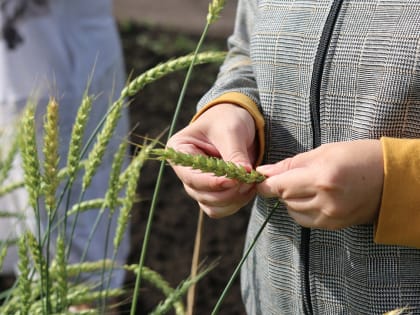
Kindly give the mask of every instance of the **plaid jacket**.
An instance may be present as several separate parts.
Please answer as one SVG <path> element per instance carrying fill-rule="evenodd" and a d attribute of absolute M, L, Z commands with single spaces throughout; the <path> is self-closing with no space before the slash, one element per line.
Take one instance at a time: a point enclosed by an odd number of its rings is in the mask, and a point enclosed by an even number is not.
<path fill-rule="evenodd" d="M 229 54 L 212 89 L 201 100 L 199 107 L 227 92 L 240 92 L 251 98 L 258 104 L 266 122 L 266 143 L 265 162 L 271 163 L 311 149 L 323 143 L 385 136 L 401 138 L 420 138 L 420 0 L 372 0 L 239 0 L 235 31 L 229 39 Z M 243 268 L 242 273 L 243 297 L 248 314 L 379 314 L 407 305 L 413 314 L 420 314 L 420 250 L 406 247 L 380 245 L 373 243 L 373 226 L 356 226 L 338 231 L 308 230 L 296 224 L 288 215 L 285 209 L 280 209 L 272 217 Z M 250 220 L 247 240 L 251 240 L 263 222 L 274 201 L 257 197 Z"/>

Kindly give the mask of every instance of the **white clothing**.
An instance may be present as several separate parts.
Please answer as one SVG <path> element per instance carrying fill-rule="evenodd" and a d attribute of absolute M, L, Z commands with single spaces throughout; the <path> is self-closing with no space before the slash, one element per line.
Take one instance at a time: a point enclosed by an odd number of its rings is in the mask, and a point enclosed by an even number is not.
<path fill-rule="evenodd" d="M 125 74 L 121 47 L 112 11 L 112 0 L 55 0 L 50 2 L 49 6 L 44 13 L 25 17 L 16 26 L 24 41 L 12 50 L 8 49 L 4 40 L 0 40 L 0 129 L 11 131 L 29 97 L 36 95 L 39 101 L 37 117 L 38 128 L 42 129 L 42 118 L 48 98 L 52 95 L 58 99 L 60 120 L 61 164 L 66 164 L 67 147 L 71 133 L 73 122 L 89 79 L 89 94 L 97 95 L 90 115 L 88 127 L 85 133 L 88 137 L 106 112 L 110 103 L 110 98 L 114 99 L 118 97 L 125 82 Z M 128 131 L 128 117 L 125 111 L 116 130 L 116 135 L 110 144 L 110 154 L 106 155 L 100 168 L 84 198 L 86 200 L 103 197 L 108 185 L 108 175 L 115 150 Z M 78 262 L 85 246 L 94 221 L 98 215 L 98 211 L 90 211 L 80 215 L 76 226 L 70 258 L 70 262 Z M 95 261 L 104 258 L 104 242 L 109 216 L 105 214 L 88 252 L 87 261 Z M 117 263 L 125 263 L 129 248 L 128 236 L 118 251 Z M 114 214 L 107 256 L 111 257 L 113 252 L 112 241 L 116 225 L 116 214 Z M 123 272 L 114 271 L 113 287 L 119 287 L 123 281 Z M 10 200 L 0 199 L 0 209 L 17 209 Z M 72 202 L 77 202 L 79 197 L 78 189 L 74 189 Z M 26 200 L 23 192 L 18 192 L 18 201 Z M 1 225 L 11 225 L 6 219 L 0 219 Z M 19 180 L 18 175 L 11 180 Z"/>

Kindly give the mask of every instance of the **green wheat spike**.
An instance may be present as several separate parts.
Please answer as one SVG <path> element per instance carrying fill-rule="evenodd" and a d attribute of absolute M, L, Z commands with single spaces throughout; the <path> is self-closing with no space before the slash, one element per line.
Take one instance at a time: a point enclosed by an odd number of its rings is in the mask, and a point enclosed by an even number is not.
<path fill-rule="evenodd" d="M 219 19 L 221 11 L 223 10 L 225 4 L 225 0 L 213 0 L 209 5 L 209 7 L 207 17 L 206 19 L 208 24 L 211 24 L 215 22 Z"/>
<path fill-rule="evenodd" d="M 244 183 L 248 183 L 248 184 L 261 182 L 265 180 L 265 176 L 254 170 L 248 172 L 243 166 L 237 165 L 232 162 L 222 160 L 214 157 L 210 157 L 202 155 L 193 155 L 177 151 L 171 148 L 167 148 L 165 149 L 153 149 L 151 154 L 162 160 L 166 160 L 178 165 L 189 167 L 200 170 L 203 172 L 207 172 L 215 174 L 217 176 L 224 176 L 228 178 L 237 180 Z"/>
<path fill-rule="evenodd" d="M 42 253 L 40 246 L 40 244 L 33 233 L 29 231 L 27 231 L 25 235 L 27 245 L 31 254 L 34 265 L 41 277 L 46 278 L 47 270 L 47 264 L 45 258 Z"/>
<path fill-rule="evenodd" d="M 180 300 L 186 293 L 190 287 L 199 281 L 209 272 L 214 268 L 213 264 L 202 271 L 195 277 L 187 279 L 181 282 L 179 286 L 171 292 L 163 302 L 159 303 L 155 309 L 149 314 L 153 315 L 160 315 L 165 314 L 169 311 L 173 304 Z"/>
<path fill-rule="evenodd" d="M 124 290 L 119 288 L 104 290 L 95 290 L 94 288 L 84 285 L 80 285 L 72 288 L 67 297 L 69 304 L 76 305 L 90 303 L 97 301 L 105 297 L 116 297 L 120 296 L 124 294 Z"/>
<path fill-rule="evenodd" d="M 33 209 L 37 209 L 37 201 L 39 196 L 40 182 L 41 184 L 40 165 L 38 155 L 36 138 L 35 117 L 35 107 L 33 104 L 29 104 L 24 113 L 22 120 L 20 134 L 20 148 L 22 159 L 24 175 L 24 182 L 27 192 L 28 190 L 30 204 Z"/>
<path fill-rule="evenodd" d="M 175 291 L 166 280 L 157 272 L 143 265 L 141 272 L 142 277 L 149 283 L 162 292 L 167 297 Z M 177 300 L 173 305 L 174 310 L 177 315 L 185 315 L 185 308 L 181 300 Z M 135 272 L 137 274 L 139 269 L 137 263 L 132 265 L 128 265 L 124 266 L 125 271 L 126 270 Z"/>
<path fill-rule="evenodd" d="M 25 235 L 20 238 L 18 248 L 18 252 L 19 260 L 18 267 L 19 271 L 18 286 L 19 294 L 21 299 L 20 308 L 20 314 L 24 315 L 29 313 L 31 297 L 30 281 L 29 276 L 30 278 L 30 265 L 27 253 L 26 241 L 26 237 Z"/>
<path fill-rule="evenodd" d="M 132 166 L 133 165 L 127 180 L 126 196 L 123 200 L 123 204 L 117 221 L 117 226 L 115 235 L 114 240 L 114 248 L 118 248 L 122 240 L 128 222 L 131 214 L 131 210 L 134 202 L 136 198 L 138 181 L 139 179 L 141 170 L 143 166 L 149 155 L 151 149 L 156 143 L 152 143 L 142 148 L 135 158 L 131 162 Z"/>
<path fill-rule="evenodd" d="M 43 189 L 45 196 L 45 201 L 49 215 L 56 208 L 56 191 L 59 183 L 58 174 L 59 153 L 58 152 L 59 143 L 58 120 L 58 104 L 52 97 L 47 106 L 47 112 L 45 116 L 44 129 L 44 145 L 43 149 L 44 157 L 44 182 Z"/>
<path fill-rule="evenodd" d="M 18 152 L 19 144 L 19 138 L 20 137 L 16 136 L 12 144 L 10 149 L 7 153 L 7 154 L 1 162 L 0 171 L 0 185 L 4 182 L 13 166 L 13 162 Z"/>
<path fill-rule="evenodd" d="M 111 169 L 111 172 L 109 182 L 108 189 L 105 196 L 106 205 L 110 211 L 111 216 L 114 212 L 118 203 L 118 196 L 120 189 L 119 180 L 119 176 L 127 153 L 127 149 L 128 145 L 127 141 L 122 141 L 116 153 L 115 153 Z"/>
<path fill-rule="evenodd" d="M 109 206 L 109 201 L 105 198 L 97 198 L 95 199 L 94 199 L 83 201 L 79 203 L 74 204 L 71 209 L 68 210 L 67 215 L 69 216 L 84 212 L 91 210 L 95 210 L 103 208 L 107 206 Z M 113 201 L 114 207 L 119 206 L 123 204 L 123 198 L 117 198 L 117 199 Z"/>
<path fill-rule="evenodd" d="M 123 90 L 121 93 L 121 99 L 133 96 L 141 89 L 146 85 L 155 81 L 160 78 L 165 76 L 173 72 L 183 69 L 188 68 L 194 59 L 194 55 L 186 55 L 166 62 L 156 66 L 140 75 L 129 83 Z M 198 54 L 195 59 L 195 65 L 201 64 L 219 62 L 223 61 L 226 55 L 226 52 L 204 52 Z"/>
<path fill-rule="evenodd" d="M 66 271 L 69 277 L 73 277 L 78 275 L 80 272 L 85 273 L 94 273 L 100 271 L 104 269 L 108 270 L 116 267 L 110 259 L 104 259 L 100 260 L 91 262 L 84 262 L 73 264 L 67 265 L 66 267 Z M 53 273 L 55 273 L 59 271 L 53 268 Z"/>
<path fill-rule="evenodd" d="M 85 191 L 90 184 L 93 177 L 96 172 L 98 167 L 101 163 L 106 150 L 108 144 L 114 132 L 120 117 L 124 104 L 124 100 L 120 100 L 115 102 L 112 106 L 112 110 L 109 112 L 104 124 L 103 128 L 99 134 L 97 135 L 97 139 L 88 157 L 85 169 L 85 174 L 82 183 L 83 191 Z"/>
<path fill-rule="evenodd" d="M 70 178 L 74 177 L 79 167 L 81 151 L 82 151 L 84 133 L 92 106 L 93 97 L 85 94 L 76 116 L 75 122 L 73 126 L 69 147 L 67 160 L 67 164 L 68 174 Z"/>
<path fill-rule="evenodd" d="M 8 246 L 4 244 L 0 247 L 1 248 L 0 251 L 0 270 L 4 269 L 3 268 L 3 265 L 8 252 Z"/>
<path fill-rule="evenodd" d="M 56 279 L 57 299 L 62 308 L 67 307 L 68 282 L 67 267 L 66 247 L 64 240 L 62 236 L 58 236 L 57 240 L 56 251 L 56 260 L 57 270 Z"/>

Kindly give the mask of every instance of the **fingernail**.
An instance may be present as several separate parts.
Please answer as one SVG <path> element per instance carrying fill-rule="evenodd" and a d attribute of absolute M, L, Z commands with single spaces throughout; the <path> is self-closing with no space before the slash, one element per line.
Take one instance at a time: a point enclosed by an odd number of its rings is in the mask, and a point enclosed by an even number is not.
<path fill-rule="evenodd" d="M 228 189 L 232 188 L 237 184 L 233 181 L 226 181 L 222 183 L 221 186 L 224 189 Z"/>
<path fill-rule="evenodd" d="M 274 168 L 275 166 L 271 164 L 267 164 L 267 165 L 258 166 L 256 169 L 256 171 L 261 172 L 261 173 L 268 172 Z"/>
<path fill-rule="evenodd" d="M 241 194 L 243 194 L 249 191 L 252 186 L 253 185 L 243 184 L 239 187 L 238 193 L 239 192 Z"/>

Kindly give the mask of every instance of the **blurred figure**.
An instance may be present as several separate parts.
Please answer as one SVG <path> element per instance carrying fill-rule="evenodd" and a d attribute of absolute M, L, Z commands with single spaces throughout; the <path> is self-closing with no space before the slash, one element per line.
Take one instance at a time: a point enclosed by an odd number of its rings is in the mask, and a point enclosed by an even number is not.
<path fill-rule="evenodd" d="M 96 96 L 85 133 L 88 137 L 106 112 L 111 102 L 118 97 L 125 82 L 124 64 L 120 42 L 112 10 L 112 0 L 53 0 L 2 0 L 0 11 L 1 38 L 0 43 L 0 126 L 4 143 L 1 143 L 2 152 L 7 152 L 8 140 L 14 136 L 16 123 L 29 98 L 35 95 L 38 104 L 37 113 L 37 129 L 41 131 L 44 112 L 50 96 L 55 97 L 59 103 L 61 156 L 61 167 L 66 163 L 67 149 L 72 129 L 72 125 L 84 92 L 89 82 L 89 94 Z M 79 262 L 99 211 L 88 211 L 79 216 L 72 242 L 70 262 Z M 85 200 L 103 197 L 108 185 L 108 178 L 113 154 L 108 153 L 85 196 Z M 104 258 L 104 241 L 109 218 L 105 212 L 87 253 L 86 261 L 96 261 Z M 27 208 L 27 199 L 23 190 L 6 199 L 0 199 L 1 210 L 16 211 Z M 116 136 L 110 141 L 110 149 L 116 149 L 128 130 L 128 112 L 124 112 L 116 131 Z M 118 252 L 117 263 L 121 264 L 125 263 L 129 248 L 129 240 L 127 236 Z M 114 270 L 111 287 L 121 287 L 125 275 L 122 271 Z M 113 253 L 112 240 L 116 225 L 116 213 L 111 224 L 111 234 L 107 255 L 109 259 Z M 16 168 L 12 171 L 10 181 L 22 180 L 19 161 L 15 161 Z M 74 204 L 78 201 L 81 182 L 77 182 L 72 193 Z M 0 225 L 12 226 L 6 219 L 0 219 Z M 97 282 L 99 278 L 84 279 Z"/>

